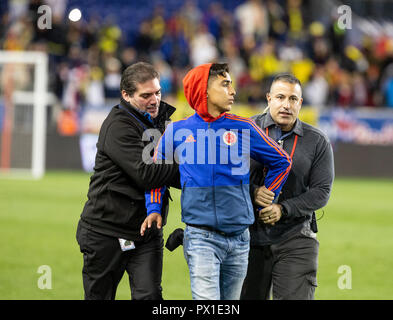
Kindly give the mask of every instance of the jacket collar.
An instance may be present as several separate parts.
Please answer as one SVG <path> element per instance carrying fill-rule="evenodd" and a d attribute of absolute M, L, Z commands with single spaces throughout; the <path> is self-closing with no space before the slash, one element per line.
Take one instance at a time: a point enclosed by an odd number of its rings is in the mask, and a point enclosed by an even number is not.
<path fill-rule="evenodd" d="M 263 123 L 263 129 L 265 129 L 274 125 L 276 125 L 276 124 L 272 118 L 269 109 L 265 115 Z M 303 126 L 301 121 L 297 118 L 294 126 L 292 130 L 292 132 L 299 136 L 303 136 Z"/>
<path fill-rule="evenodd" d="M 167 121 L 176 110 L 176 108 L 167 103 L 163 101 L 161 101 L 160 104 L 158 116 L 153 120 L 161 121 L 161 117 L 163 121 Z"/>
<path fill-rule="evenodd" d="M 208 123 L 217 123 L 221 122 L 225 120 L 225 116 L 227 113 L 225 112 L 219 115 L 218 117 L 214 118 L 214 120 L 210 121 L 197 112 L 195 112 L 195 117 L 201 121 Z"/>

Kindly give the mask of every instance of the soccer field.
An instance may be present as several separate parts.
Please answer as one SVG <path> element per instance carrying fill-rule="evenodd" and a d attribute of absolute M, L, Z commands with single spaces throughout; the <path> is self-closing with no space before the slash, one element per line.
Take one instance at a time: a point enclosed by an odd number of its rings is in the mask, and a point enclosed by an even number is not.
<path fill-rule="evenodd" d="M 90 174 L 75 172 L 48 172 L 42 181 L 0 179 L 0 299 L 83 299 L 82 276 L 81 278 L 82 257 L 75 239 L 76 226 L 86 198 Z M 332 195 L 328 206 L 317 213 L 317 217 L 324 216 L 318 221 L 320 249 L 318 277 L 317 299 L 393 299 L 393 277 L 390 272 L 393 265 L 393 180 L 359 179 L 349 179 L 337 178 L 334 183 Z M 188 271 L 181 247 L 172 252 L 164 248 L 163 293 L 164 299 L 191 299 Z M 167 225 L 164 229 L 165 238 L 176 228 L 184 225 L 180 222 L 179 190 L 173 190 L 172 194 L 173 200 Z M 127 275 L 120 284 L 116 299 L 130 299 L 130 293 Z M 43 281 L 44 278 L 52 281 Z"/>

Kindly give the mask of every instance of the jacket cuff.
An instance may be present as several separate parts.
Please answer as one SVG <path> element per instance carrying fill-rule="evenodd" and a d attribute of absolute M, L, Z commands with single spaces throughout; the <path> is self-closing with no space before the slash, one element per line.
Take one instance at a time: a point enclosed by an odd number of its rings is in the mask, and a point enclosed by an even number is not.
<path fill-rule="evenodd" d="M 285 201 L 280 203 L 279 203 L 283 208 L 284 211 L 285 209 L 286 214 L 284 218 L 288 218 L 291 215 L 290 208 L 286 202 Z"/>
<path fill-rule="evenodd" d="M 151 203 L 147 208 L 147 216 L 153 213 L 157 213 L 161 214 L 161 204 L 157 203 Z"/>

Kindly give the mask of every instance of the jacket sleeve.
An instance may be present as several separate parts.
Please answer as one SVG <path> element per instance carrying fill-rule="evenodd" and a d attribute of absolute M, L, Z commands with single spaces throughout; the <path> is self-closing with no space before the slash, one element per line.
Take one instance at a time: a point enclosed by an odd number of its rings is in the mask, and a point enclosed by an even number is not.
<path fill-rule="evenodd" d="M 174 159 L 173 154 L 174 156 L 173 148 L 174 150 L 173 141 L 173 123 L 170 123 L 167 127 L 163 134 L 160 138 L 155 149 L 155 151 L 153 157 L 153 161 L 156 163 L 161 163 L 163 162 L 168 163 L 175 162 Z"/>
<path fill-rule="evenodd" d="M 265 173 L 266 175 L 264 165 L 258 162 L 253 159 L 250 159 L 250 184 L 249 182 L 250 188 L 250 196 L 254 206 L 260 207 L 255 203 L 255 200 L 254 193 L 256 189 L 263 185 L 264 185 Z"/>
<path fill-rule="evenodd" d="M 166 190 L 166 187 L 162 187 L 160 188 L 152 189 L 148 191 L 145 192 L 145 202 L 147 211 L 147 215 L 149 215 L 153 213 L 157 213 L 161 214 L 162 204 L 163 197 Z"/>
<path fill-rule="evenodd" d="M 156 163 L 176 163 L 178 169 L 178 161 L 175 160 L 174 151 L 174 143 L 173 134 L 174 130 L 173 123 L 172 121 L 167 127 L 163 134 L 159 140 L 152 160 Z M 169 187 L 173 187 L 181 190 L 180 175 L 179 169 L 177 172 L 166 184 Z"/>
<path fill-rule="evenodd" d="M 154 153 L 153 159 L 154 163 L 160 163 L 164 160 L 168 160 L 173 161 L 173 124 L 169 124 L 163 135 L 160 138 Z M 145 193 L 145 203 L 147 211 L 147 215 L 150 215 L 152 213 L 157 213 L 161 214 L 162 204 L 162 200 L 166 189 L 165 185 L 164 187 L 148 190 Z M 180 174 L 179 176 L 179 186 L 180 184 Z M 172 182 L 168 181 L 168 185 Z"/>
<path fill-rule="evenodd" d="M 250 127 L 250 152 L 251 158 L 265 165 L 269 169 L 265 178 L 265 187 L 275 193 L 275 199 L 277 198 L 287 178 L 291 168 L 292 162 L 289 156 L 274 140 L 270 138 L 253 122 Z"/>
<path fill-rule="evenodd" d="M 129 120 L 121 119 L 113 123 L 108 127 L 103 144 L 104 151 L 112 160 L 118 166 L 142 189 L 146 190 L 163 186 L 174 180 L 179 173 L 177 164 L 173 162 L 159 164 L 152 161 L 150 153 L 153 147 L 149 145 L 146 147 L 141 135 L 135 125 Z"/>
<path fill-rule="evenodd" d="M 284 200 L 280 204 L 284 206 L 289 216 L 299 217 L 302 216 L 307 215 L 325 206 L 329 199 L 334 177 L 334 163 L 332 147 L 329 141 L 325 138 L 321 136 L 321 140 L 317 146 L 309 177 L 309 187 L 307 191 L 295 197 Z"/>

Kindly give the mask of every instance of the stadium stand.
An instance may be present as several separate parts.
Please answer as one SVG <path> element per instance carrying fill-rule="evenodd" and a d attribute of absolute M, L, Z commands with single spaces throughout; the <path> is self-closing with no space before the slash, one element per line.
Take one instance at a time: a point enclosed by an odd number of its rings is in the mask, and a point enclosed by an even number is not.
<path fill-rule="evenodd" d="M 251 112 L 245 109 L 239 113 L 248 116 L 260 111 L 266 103 L 265 96 L 272 77 L 279 72 L 288 71 L 293 73 L 303 82 L 304 106 L 311 106 L 316 110 L 354 110 L 360 106 L 370 110 L 383 109 L 387 110 L 393 108 L 393 25 L 389 14 L 393 9 L 393 3 L 387 0 L 373 1 L 344 1 L 351 10 L 350 29 L 340 27 L 340 13 L 338 9 L 344 2 L 332 0 L 315 1 L 307 0 L 227 0 L 223 1 L 199 0 L 157 0 L 153 1 L 139 0 L 128 1 L 122 0 L 9 0 L 0 2 L 0 45 L 2 50 L 45 51 L 49 56 L 49 88 L 53 102 L 49 110 L 48 132 L 72 137 L 84 133 L 97 133 L 100 122 L 94 123 L 88 116 L 90 111 L 108 108 L 117 103 L 120 76 L 125 67 L 138 60 L 148 61 L 154 64 L 161 73 L 161 82 L 164 99 L 180 107 L 185 105 L 181 80 L 190 68 L 203 62 L 224 61 L 230 64 L 237 92 L 237 104 L 250 108 Z M 39 28 L 37 22 L 40 17 L 37 9 L 42 5 L 48 5 L 52 11 L 52 25 L 50 29 Z M 82 20 L 73 23 L 68 17 L 70 10 L 77 8 L 82 12 Z M 21 81 L 20 85 L 32 85 L 27 81 Z"/>

